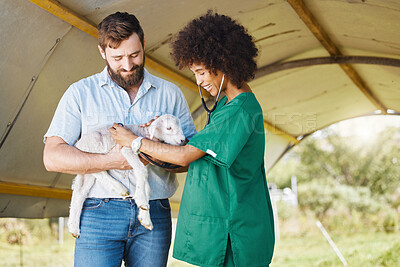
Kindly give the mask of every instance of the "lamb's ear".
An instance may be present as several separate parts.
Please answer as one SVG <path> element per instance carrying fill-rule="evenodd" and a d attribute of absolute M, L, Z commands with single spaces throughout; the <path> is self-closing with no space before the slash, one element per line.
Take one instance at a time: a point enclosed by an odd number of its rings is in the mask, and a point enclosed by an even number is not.
<path fill-rule="evenodd" d="M 148 127 L 149 139 L 153 139 L 154 135 L 155 137 L 156 132 L 158 129 L 157 125 L 154 124 L 154 122 Z"/>
<path fill-rule="evenodd" d="M 155 130 L 155 127 L 153 127 L 149 126 L 149 138 L 150 140 L 153 139 L 155 132 L 156 128 Z"/>
<path fill-rule="evenodd" d="M 156 136 L 157 138 L 156 134 L 159 129 L 160 123 L 160 119 L 158 118 L 154 120 L 148 128 L 149 132 L 150 138 L 151 139 Z"/>

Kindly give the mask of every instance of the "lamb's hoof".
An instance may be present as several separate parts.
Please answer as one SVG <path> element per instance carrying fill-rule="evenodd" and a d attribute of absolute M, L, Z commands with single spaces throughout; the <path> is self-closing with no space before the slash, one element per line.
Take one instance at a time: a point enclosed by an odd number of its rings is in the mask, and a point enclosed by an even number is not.
<path fill-rule="evenodd" d="M 76 234 L 72 233 L 72 236 L 75 238 L 79 238 L 80 236 L 80 234 Z"/>
<path fill-rule="evenodd" d="M 119 187 L 120 188 L 112 188 L 112 192 L 113 191 L 118 194 L 122 196 L 126 196 L 129 195 L 129 191 L 124 187 L 123 188 Z"/>
<path fill-rule="evenodd" d="M 153 229 L 153 225 L 150 218 L 149 208 L 147 207 L 139 207 L 139 213 L 138 218 L 140 222 L 146 229 L 151 230 Z"/>
<path fill-rule="evenodd" d="M 127 191 L 123 193 L 122 192 L 121 196 L 125 197 L 129 196 L 129 191 Z"/>
<path fill-rule="evenodd" d="M 68 227 L 68 229 L 70 233 L 71 233 L 73 237 L 78 238 L 79 238 L 80 234 L 80 231 L 79 226 L 77 226 L 71 223 L 71 225 L 69 222 Z"/>
<path fill-rule="evenodd" d="M 78 230 L 73 230 L 71 231 L 70 229 L 69 231 L 72 235 L 74 238 L 79 238 L 80 236 L 80 231 Z"/>
<path fill-rule="evenodd" d="M 149 231 L 153 230 L 153 225 L 151 221 L 150 222 L 146 222 L 143 220 L 139 219 L 139 220 L 142 226 L 143 225 L 147 230 L 151 230 Z"/>

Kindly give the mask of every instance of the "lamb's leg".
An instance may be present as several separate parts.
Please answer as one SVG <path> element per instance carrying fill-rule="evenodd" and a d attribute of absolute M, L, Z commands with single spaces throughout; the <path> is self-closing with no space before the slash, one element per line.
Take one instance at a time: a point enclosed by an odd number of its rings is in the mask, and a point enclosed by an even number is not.
<path fill-rule="evenodd" d="M 73 183 L 73 192 L 71 200 L 70 209 L 70 213 L 68 223 L 68 228 L 74 237 L 80 237 L 80 218 L 83 204 L 87 196 L 90 189 L 93 185 L 95 180 L 96 179 L 106 187 L 123 196 L 129 195 L 129 192 L 126 187 L 112 177 L 105 171 L 104 172 L 82 175 L 78 175 L 75 179 Z"/>
<path fill-rule="evenodd" d="M 95 173 L 91 174 L 94 175 L 98 182 L 100 182 L 105 188 L 109 188 L 110 189 L 116 193 L 124 197 L 129 195 L 129 190 L 122 184 L 111 176 L 105 171 L 101 171 L 103 172 Z"/>
<path fill-rule="evenodd" d="M 147 229 L 151 230 L 153 229 L 153 225 L 151 221 L 149 209 L 150 189 L 148 182 L 148 172 L 146 167 L 140 160 L 138 156 L 134 154 L 130 148 L 123 147 L 121 152 L 127 160 L 130 165 L 132 166 L 133 170 L 133 174 L 136 180 L 135 197 L 135 201 L 139 209 L 138 219 L 143 226 Z"/>
<path fill-rule="evenodd" d="M 83 151 L 94 153 L 103 153 L 110 149 L 116 144 L 109 134 L 108 129 L 104 128 L 86 135 L 82 135 L 81 139 L 74 145 L 78 148 Z M 98 173 L 93 173 L 97 180 L 106 188 L 110 189 L 119 195 L 124 196 L 130 195 L 127 188 L 117 180 L 110 176 L 107 171 L 103 171 Z"/>
<path fill-rule="evenodd" d="M 70 212 L 68 222 L 68 226 L 69 232 L 71 232 L 74 237 L 78 238 L 80 235 L 80 220 L 83 204 L 87 196 L 90 189 L 93 186 L 95 179 L 94 175 L 88 174 L 86 175 L 78 175 L 73 182 L 72 188 L 73 190 L 70 206 Z"/>
<path fill-rule="evenodd" d="M 151 221 L 149 208 L 150 208 L 149 202 L 150 188 L 148 182 L 147 176 L 145 177 L 140 174 L 138 174 L 134 172 L 134 175 L 136 179 L 135 201 L 139 209 L 139 211 L 138 218 L 141 224 L 147 229 L 151 230 L 153 229 L 153 225 Z M 147 170 L 146 168 L 146 172 L 147 174 Z"/>
<path fill-rule="evenodd" d="M 151 219 L 149 210 L 150 206 L 149 204 L 150 192 L 150 187 L 148 182 L 148 178 L 146 175 L 146 178 L 142 178 L 142 177 L 136 180 L 142 180 L 142 188 L 144 188 L 145 196 L 145 201 L 141 203 L 144 203 L 142 204 L 138 204 L 139 206 L 139 211 L 138 218 L 142 225 L 147 229 L 151 230 L 153 229 L 153 225 Z M 137 186 L 136 190 L 139 190 Z M 136 197 L 135 200 L 136 202 Z"/>

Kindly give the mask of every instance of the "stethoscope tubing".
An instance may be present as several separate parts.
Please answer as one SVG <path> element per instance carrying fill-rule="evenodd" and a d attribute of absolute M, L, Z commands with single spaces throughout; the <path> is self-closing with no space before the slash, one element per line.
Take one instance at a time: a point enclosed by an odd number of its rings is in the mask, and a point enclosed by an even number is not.
<path fill-rule="evenodd" d="M 222 80 L 216 100 L 212 108 L 210 110 L 207 106 L 205 101 L 201 90 L 201 86 L 199 84 L 198 87 L 201 98 L 202 104 L 207 113 L 207 117 L 206 126 L 208 125 L 210 121 L 211 113 L 215 110 L 218 103 L 219 98 L 221 91 L 224 80 L 224 76 L 223 74 Z"/>

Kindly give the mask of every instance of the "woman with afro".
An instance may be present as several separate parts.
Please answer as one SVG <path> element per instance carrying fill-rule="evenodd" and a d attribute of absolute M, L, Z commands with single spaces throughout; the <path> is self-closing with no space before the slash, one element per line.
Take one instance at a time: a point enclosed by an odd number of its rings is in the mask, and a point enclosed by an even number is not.
<path fill-rule="evenodd" d="M 253 78 L 257 67 L 255 60 L 258 51 L 245 28 L 229 17 L 208 11 L 208 13 L 191 21 L 184 29 L 180 31 L 172 44 L 172 56 L 177 66 L 181 69 L 188 67 L 194 74 L 198 85 L 215 97 L 220 90 L 226 94 L 219 101 L 211 116 L 209 124 L 191 139 L 188 144 L 182 147 L 158 143 L 147 139 L 143 139 L 139 151 L 163 161 L 185 166 L 190 164 L 181 201 L 173 253 L 175 258 L 200 266 L 269 266 L 272 258 L 274 246 L 274 229 L 273 216 L 264 167 L 265 136 L 262 109 L 247 82 Z M 115 140 L 121 145 L 128 146 L 138 137 L 122 126 L 115 124 L 110 131 Z"/>

